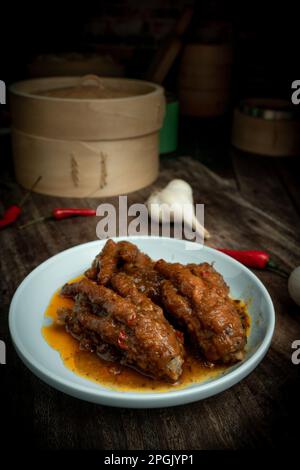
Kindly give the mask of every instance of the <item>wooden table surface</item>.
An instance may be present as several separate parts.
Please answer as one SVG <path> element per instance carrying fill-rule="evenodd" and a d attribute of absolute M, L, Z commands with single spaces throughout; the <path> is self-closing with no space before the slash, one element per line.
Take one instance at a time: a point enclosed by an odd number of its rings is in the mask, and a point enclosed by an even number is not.
<path fill-rule="evenodd" d="M 285 279 L 269 272 L 256 272 L 269 291 L 274 303 L 276 312 L 276 328 L 271 347 L 265 358 L 252 374 L 231 389 L 217 396 L 193 404 L 172 408 L 148 410 L 113 409 L 84 402 L 60 393 L 39 380 L 24 366 L 14 351 L 8 332 L 8 309 L 14 291 L 26 275 L 47 258 L 67 248 L 95 239 L 96 218 L 41 223 L 21 232 L 13 227 L 1 231 L 1 297 L 0 338 L 7 344 L 7 364 L 1 367 L 1 404 L 8 412 L 7 435 L 13 437 L 14 441 L 37 449 L 173 449 L 227 449 L 288 446 L 295 444 L 299 433 L 299 378 L 300 366 L 293 365 L 291 358 L 293 341 L 300 338 L 300 309 L 290 300 Z M 225 140 L 213 133 L 207 134 L 204 126 L 201 133 L 198 127 L 180 147 L 181 156 L 162 157 L 160 177 L 155 185 L 129 195 L 129 203 L 145 201 L 154 186 L 160 187 L 173 178 L 183 178 L 192 185 L 196 203 L 205 203 L 205 222 L 213 237 L 211 242 L 217 246 L 241 249 L 267 249 L 285 269 L 290 270 L 300 263 L 299 223 L 300 195 L 299 175 L 295 159 L 270 159 L 242 155 L 225 145 Z M 22 221 L 49 213 L 54 206 L 82 206 L 95 207 L 102 201 L 55 198 L 34 194 L 25 206 Z M 8 152 L 2 158 L 2 189 L 0 210 L 25 192 L 14 183 Z M 117 203 L 117 198 L 109 198 L 109 202 Z"/>

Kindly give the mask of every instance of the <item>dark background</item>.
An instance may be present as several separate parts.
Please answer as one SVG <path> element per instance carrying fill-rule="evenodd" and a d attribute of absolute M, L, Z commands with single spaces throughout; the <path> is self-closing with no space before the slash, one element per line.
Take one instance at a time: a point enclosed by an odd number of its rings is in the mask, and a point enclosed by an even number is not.
<path fill-rule="evenodd" d="M 1 79 L 9 82 L 27 77 L 26 65 L 34 55 L 47 52 L 84 51 L 96 51 L 115 46 L 128 52 L 124 60 L 127 74 L 133 77 L 143 77 L 154 52 L 168 34 L 185 5 L 194 5 L 194 15 L 192 25 L 186 36 L 187 40 L 200 40 L 206 42 L 222 41 L 229 39 L 234 45 L 233 100 L 246 96 L 255 95 L 290 97 L 290 82 L 296 78 L 299 71 L 298 51 L 300 39 L 299 16 L 296 8 L 297 2 L 287 1 L 274 2 L 253 0 L 236 2 L 225 0 L 206 0 L 200 1 L 172 0 L 103 0 L 96 2 L 58 2 L 31 4 L 29 2 L 2 4 L 0 33 L 1 41 Z"/>

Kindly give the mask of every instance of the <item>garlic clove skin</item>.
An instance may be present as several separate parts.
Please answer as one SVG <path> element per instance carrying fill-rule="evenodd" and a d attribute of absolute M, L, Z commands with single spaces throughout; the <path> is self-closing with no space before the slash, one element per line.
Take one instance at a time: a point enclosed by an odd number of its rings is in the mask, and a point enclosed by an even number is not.
<path fill-rule="evenodd" d="M 149 198 L 147 202 L 147 207 L 148 207 L 151 218 L 155 220 L 156 222 L 160 222 L 162 218 L 161 202 L 160 199 L 159 192 L 154 192 Z"/>
<path fill-rule="evenodd" d="M 160 202 L 163 203 L 167 204 L 172 205 L 176 204 L 181 205 L 185 204 L 193 206 L 193 202 L 189 196 L 185 193 L 175 192 L 172 190 L 166 189 L 160 193 Z"/>
<path fill-rule="evenodd" d="M 176 179 L 178 180 L 172 180 L 166 187 L 159 191 L 154 192 L 148 199 L 147 204 L 149 210 L 152 217 L 158 218 L 158 214 L 162 222 L 171 208 L 171 221 L 175 220 L 173 215 L 177 214 L 178 216 L 183 214 L 183 212 L 188 216 L 192 217 L 194 214 L 194 210 L 192 190 L 189 184 L 182 180 Z M 159 211 L 157 205 L 161 206 Z"/>
<path fill-rule="evenodd" d="M 168 220 L 173 221 L 177 219 L 184 220 L 190 223 L 195 230 L 199 233 L 203 233 L 205 238 L 209 238 L 210 236 L 209 232 L 202 226 L 195 216 L 195 212 L 192 189 L 190 185 L 183 180 L 177 179 L 173 179 L 166 187 L 159 191 L 154 192 L 148 199 L 147 204 L 151 218 L 157 221 L 163 222 Z"/>
<path fill-rule="evenodd" d="M 291 273 L 288 280 L 288 289 L 290 296 L 297 305 L 300 306 L 300 266 L 297 266 Z"/>
<path fill-rule="evenodd" d="M 154 192 L 149 198 L 147 202 L 148 204 L 159 203 L 173 204 L 177 203 L 186 204 L 193 204 L 193 195 L 191 186 L 183 180 L 178 179 L 174 179 L 164 188 L 162 190 Z"/>
<path fill-rule="evenodd" d="M 177 192 L 184 193 L 190 196 L 190 197 L 191 203 L 193 198 L 192 195 L 193 194 L 191 186 L 185 181 L 180 179 L 175 179 L 171 181 L 165 188 L 166 189 Z"/>

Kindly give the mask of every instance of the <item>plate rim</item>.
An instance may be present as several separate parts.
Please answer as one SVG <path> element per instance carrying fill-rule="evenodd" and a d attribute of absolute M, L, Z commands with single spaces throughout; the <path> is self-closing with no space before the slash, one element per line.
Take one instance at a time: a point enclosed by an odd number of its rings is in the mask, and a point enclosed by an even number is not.
<path fill-rule="evenodd" d="M 268 350 L 271 343 L 275 327 L 275 310 L 270 294 L 262 282 L 253 272 L 236 260 L 221 252 L 205 245 L 200 248 L 212 253 L 217 253 L 219 257 L 229 260 L 249 275 L 252 280 L 259 285 L 266 299 L 270 314 L 266 333 L 261 343 L 251 357 L 234 369 L 226 374 L 193 387 L 189 387 L 165 392 L 132 392 L 110 389 L 102 389 L 97 390 L 89 387 L 89 384 L 76 384 L 71 379 L 61 377 L 50 371 L 42 364 L 23 346 L 21 337 L 16 333 L 15 324 L 17 317 L 16 305 L 23 290 L 33 277 L 40 271 L 45 269 L 51 264 L 55 263 L 56 258 L 66 254 L 71 251 L 75 252 L 89 247 L 103 244 L 107 239 L 98 239 L 68 248 L 48 258 L 32 270 L 19 285 L 12 298 L 9 310 L 9 330 L 12 342 L 20 358 L 33 373 L 54 388 L 81 399 L 101 404 L 107 404 L 111 406 L 136 408 L 137 407 L 164 407 L 185 404 L 195 401 L 199 401 L 222 392 L 245 378 L 261 362 Z M 169 243 L 180 242 L 194 245 L 194 242 L 174 238 L 142 235 L 143 236 L 109 237 L 115 240 L 161 240 Z"/>

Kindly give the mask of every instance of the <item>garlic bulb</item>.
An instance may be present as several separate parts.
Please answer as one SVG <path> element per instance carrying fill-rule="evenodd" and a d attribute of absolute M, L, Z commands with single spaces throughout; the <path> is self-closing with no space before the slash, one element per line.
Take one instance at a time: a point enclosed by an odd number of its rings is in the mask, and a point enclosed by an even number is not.
<path fill-rule="evenodd" d="M 204 235 L 204 238 L 209 238 L 210 236 L 209 232 L 203 227 L 197 219 L 195 213 L 192 189 L 190 185 L 186 181 L 179 179 L 174 179 L 164 188 L 151 194 L 147 201 L 147 205 L 150 213 L 151 218 L 159 222 L 164 222 L 164 220 L 168 220 L 169 216 L 171 221 L 173 221 L 177 218 L 185 221 L 191 223 L 193 229 L 198 233 Z"/>
<path fill-rule="evenodd" d="M 294 301 L 296 304 L 300 306 L 300 266 L 297 266 L 291 273 L 288 280 L 288 289 L 290 296 Z"/>

